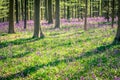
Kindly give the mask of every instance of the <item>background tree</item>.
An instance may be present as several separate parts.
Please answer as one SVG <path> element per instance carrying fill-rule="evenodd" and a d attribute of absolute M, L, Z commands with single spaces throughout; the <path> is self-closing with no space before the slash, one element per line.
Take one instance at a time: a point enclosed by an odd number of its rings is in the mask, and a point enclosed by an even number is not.
<path fill-rule="evenodd" d="M 56 4 L 56 13 L 55 11 L 56 15 L 55 18 L 56 16 L 55 23 L 55 28 L 60 28 L 60 0 L 55 0 Z"/>
<path fill-rule="evenodd" d="M 48 0 L 48 24 L 52 24 L 53 23 L 52 12 L 52 0 Z"/>
<path fill-rule="evenodd" d="M 115 0 L 112 0 L 112 25 L 111 25 L 113 29 L 114 25 L 114 20 L 115 8 Z"/>
<path fill-rule="evenodd" d="M 116 41 L 120 42 L 120 3 L 119 5 L 120 1 L 120 0 L 118 0 L 118 26 L 116 36 L 114 41 L 116 42 Z"/>
<path fill-rule="evenodd" d="M 14 33 L 15 32 L 14 29 L 14 0 L 9 0 L 9 26 L 8 33 Z"/>
<path fill-rule="evenodd" d="M 25 10 L 24 13 L 24 29 L 26 29 L 27 23 L 27 6 L 28 0 L 25 0 L 25 1 L 24 5 L 25 3 L 24 7 L 25 5 L 24 10 Z"/>
<path fill-rule="evenodd" d="M 47 22 L 48 18 L 48 0 L 45 0 L 45 12 L 44 16 Z"/>
<path fill-rule="evenodd" d="M 23 2 L 24 4 L 23 0 L 21 0 L 21 10 L 22 16 L 22 20 L 24 20 L 24 7 Z"/>
<path fill-rule="evenodd" d="M 67 20 L 71 19 L 70 18 L 70 9 L 69 0 L 67 0 Z"/>
<path fill-rule="evenodd" d="M 18 8 L 19 10 L 18 5 L 18 0 L 15 0 L 16 8 L 15 6 L 16 10 L 16 23 L 19 23 L 19 13 L 18 10 L 19 12 Z"/>
<path fill-rule="evenodd" d="M 84 26 L 84 30 L 87 30 L 87 14 L 88 4 L 88 0 L 85 0 L 85 19 Z"/>

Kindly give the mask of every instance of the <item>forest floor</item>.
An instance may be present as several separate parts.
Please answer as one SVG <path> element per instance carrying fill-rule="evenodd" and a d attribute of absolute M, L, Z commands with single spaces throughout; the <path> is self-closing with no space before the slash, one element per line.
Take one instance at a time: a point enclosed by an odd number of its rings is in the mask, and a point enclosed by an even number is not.
<path fill-rule="evenodd" d="M 58 30 L 53 30 L 55 29 L 48 27 L 50 28 L 43 28 L 43 31 L 45 35 L 45 38 L 37 39 L 35 39 L 31 38 L 33 34 L 31 31 L 27 31 L 17 32 L 14 34 L 8 34 L 4 33 L 0 34 L 0 80 L 12 80 L 10 79 L 17 80 L 15 79 L 22 80 L 114 80 L 120 80 L 120 44 L 112 44 L 114 37 L 116 33 L 116 28 L 105 27 L 93 28 L 92 28 L 87 31 L 85 31 L 81 28 L 75 27 L 77 28 L 71 27 L 62 27 L 62 28 Z"/>

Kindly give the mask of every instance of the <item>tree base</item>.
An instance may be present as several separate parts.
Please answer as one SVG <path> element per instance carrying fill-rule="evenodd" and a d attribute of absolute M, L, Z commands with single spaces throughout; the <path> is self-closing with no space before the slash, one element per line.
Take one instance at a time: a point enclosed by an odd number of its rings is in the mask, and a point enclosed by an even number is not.
<path fill-rule="evenodd" d="M 12 31 L 7 32 L 10 34 L 14 34 L 16 32 Z"/>
<path fill-rule="evenodd" d="M 115 38 L 113 42 L 114 43 L 120 43 L 120 38 Z"/>
<path fill-rule="evenodd" d="M 44 38 L 45 36 L 41 31 L 40 36 L 40 38 Z"/>

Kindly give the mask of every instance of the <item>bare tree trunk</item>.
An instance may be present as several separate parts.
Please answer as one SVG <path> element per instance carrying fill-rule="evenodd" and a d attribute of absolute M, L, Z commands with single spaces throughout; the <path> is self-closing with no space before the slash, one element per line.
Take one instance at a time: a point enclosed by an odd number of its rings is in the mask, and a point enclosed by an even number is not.
<path fill-rule="evenodd" d="M 19 14 L 18 10 L 19 8 L 18 7 L 19 3 L 18 5 L 18 0 L 15 0 L 16 8 L 15 6 L 16 10 L 16 23 L 19 23 Z"/>
<path fill-rule="evenodd" d="M 115 41 L 120 42 L 120 4 L 118 4 L 118 26 L 116 36 L 114 41 L 117 42 Z M 120 3 L 120 0 L 118 0 L 118 3 Z"/>
<path fill-rule="evenodd" d="M 84 26 L 84 30 L 87 30 L 87 14 L 88 4 L 87 6 L 88 2 L 87 0 L 85 2 L 85 17 Z"/>
<path fill-rule="evenodd" d="M 9 0 L 9 26 L 8 33 L 14 33 L 15 32 L 14 29 L 14 0 Z"/>
<path fill-rule="evenodd" d="M 34 0 L 34 33 L 33 38 L 38 38 L 39 37 L 39 33 L 40 23 L 40 0 Z"/>
<path fill-rule="evenodd" d="M 107 14 L 107 22 L 109 22 L 109 6 L 110 8 L 109 4 L 109 0 L 108 1 L 107 7 L 108 5 Z"/>
<path fill-rule="evenodd" d="M 52 0 L 48 0 L 48 23 L 51 24 L 53 23 L 52 12 Z"/>
<path fill-rule="evenodd" d="M 24 18 L 24 29 L 26 29 L 27 23 L 27 0 L 25 0 L 25 4 L 24 2 L 25 6 Z"/>
<path fill-rule="evenodd" d="M 71 19 L 70 18 L 70 8 L 69 4 L 67 6 L 67 20 Z M 69 3 L 69 0 L 67 0 L 67 4 L 68 2 Z"/>
<path fill-rule="evenodd" d="M 66 18 L 66 4 L 65 6 L 66 0 L 64 0 L 64 18 Z"/>
<path fill-rule="evenodd" d="M 23 0 L 21 0 L 21 10 L 22 16 L 22 20 L 24 20 L 24 11 L 23 6 L 24 8 L 23 4 Z"/>
<path fill-rule="evenodd" d="M 48 0 L 45 0 L 45 19 L 47 22 L 48 18 Z"/>
<path fill-rule="evenodd" d="M 40 22 L 40 1 L 42 0 L 34 0 L 34 31 L 33 38 L 38 38 L 39 36 L 39 30 L 40 32 L 40 37 L 43 37 L 44 36 L 41 29 Z"/>
<path fill-rule="evenodd" d="M 56 17 L 55 24 L 55 28 L 60 28 L 60 0 L 56 0 L 55 3 L 56 1 Z"/>
<path fill-rule="evenodd" d="M 112 25 L 111 25 L 113 29 L 114 25 L 114 17 L 115 11 L 114 13 L 115 9 L 114 11 L 115 5 L 115 0 L 113 0 L 112 3 Z"/>

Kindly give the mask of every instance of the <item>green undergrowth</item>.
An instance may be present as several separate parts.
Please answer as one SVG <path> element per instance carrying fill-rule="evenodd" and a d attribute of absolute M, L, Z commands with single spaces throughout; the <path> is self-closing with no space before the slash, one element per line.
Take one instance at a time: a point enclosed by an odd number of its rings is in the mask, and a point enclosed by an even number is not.
<path fill-rule="evenodd" d="M 41 38 L 35 39 L 31 38 L 33 33 L 28 31 L 19 33 L 11 34 L 1 34 L 0 37 L 0 80 L 81 80 L 79 79 L 84 80 L 82 79 L 89 80 L 112 80 L 118 77 L 119 79 L 120 75 L 120 45 L 119 43 L 115 44 L 112 44 L 116 32 L 116 28 L 112 29 L 109 27 L 102 27 L 104 28 L 99 28 L 91 29 L 87 31 L 85 31 L 80 28 L 72 28 L 66 29 L 68 28 L 56 29 L 57 30 L 51 29 L 44 29 L 45 38 L 39 39 Z"/>

